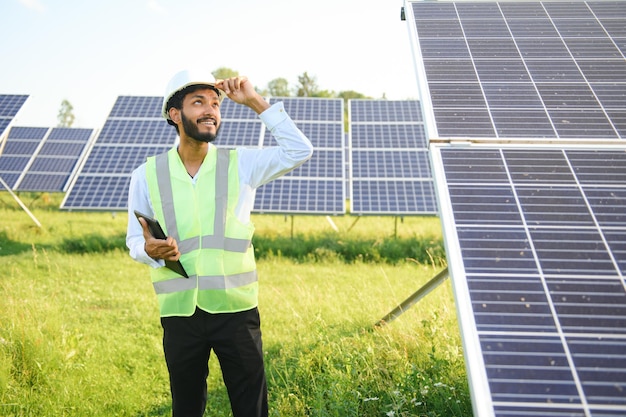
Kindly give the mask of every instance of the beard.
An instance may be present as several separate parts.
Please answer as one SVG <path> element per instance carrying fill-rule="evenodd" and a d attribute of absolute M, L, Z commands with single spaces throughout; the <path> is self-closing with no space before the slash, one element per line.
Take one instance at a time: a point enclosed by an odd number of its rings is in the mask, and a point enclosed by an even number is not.
<path fill-rule="evenodd" d="M 197 123 L 187 118 L 181 111 L 181 117 L 184 131 L 188 136 L 197 141 L 202 142 L 209 143 L 213 142 L 216 138 L 219 131 L 219 126 L 216 127 L 216 132 L 214 133 L 207 132 L 202 134 L 199 130 Z"/>

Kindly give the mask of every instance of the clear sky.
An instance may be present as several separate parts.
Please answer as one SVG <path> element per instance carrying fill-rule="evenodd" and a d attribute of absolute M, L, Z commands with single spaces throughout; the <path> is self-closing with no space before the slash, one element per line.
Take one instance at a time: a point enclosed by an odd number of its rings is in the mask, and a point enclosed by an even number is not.
<path fill-rule="evenodd" d="M 265 88 L 270 80 L 281 77 L 288 80 L 291 88 L 296 86 L 298 76 L 305 72 L 314 77 L 320 89 L 338 91 L 353 90 L 374 98 L 402 99 L 419 98 L 407 23 L 400 19 L 401 0 L 102 0 L 0 0 L 0 94 L 29 94 L 28 98 L 13 125 L 49 127 L 57 125 L 57 113 L 64 98 L 74 106 L 75 127 L 101 128 L 118 95 L 140 95 L 161 96 L 170 76 L 181 68 L 204 66 L 209 73 L 220 67 L 227 67 L 247 76 L 257 87 Z"/>

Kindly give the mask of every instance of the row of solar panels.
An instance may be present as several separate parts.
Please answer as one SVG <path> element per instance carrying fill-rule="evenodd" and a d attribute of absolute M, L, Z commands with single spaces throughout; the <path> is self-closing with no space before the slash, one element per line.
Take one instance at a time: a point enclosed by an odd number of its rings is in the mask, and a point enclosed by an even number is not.
<path fill-rule="evenodd" d="M 602 417 L 626 415 L 626 141 L 626 2 L 621 0 L 591 1 L 405 1 L 405 10 L 410 31 L 427 131 L 436 190 L 475 417 L 525 417 Z"/>
<path fill-rule="evenodd" d="M 314 145 L 315 151 L 311 160 L 287 175 L 260 188 L 257 192 L 255 212 L 272 213 L 344 214 L 346 210 L 346 185 L 350 189 L 351 212 L 358 214 L 436 214 L 436 207 L 421 111 L 418 101 L 351 100 L 349 109 L 351 129 L 347 144 L 344 129 L 344 101 L 339 99 L 299 98 L 272 98 L 271 102 L 282 101 L 288 113 Z M 103 127 L 97 134 L 91 129 L 36 128 L 14 127 L 9 131 L 0 156 L 0 176 L 16 191 L 68 191 L 61 208 L 68 210 L 126 210 L 130 173 L 149 156 L 160 153 L 174 146 L 176 139 L 175 130 L 164 122 L 160 115 L 160 97 L 120 96 L 114 105 Z M 276 146 L 275 141 L 252 110 L 226 99 L 222 108 L 222 125 L 217 144 L 226 147 L 253 147 Z"/>

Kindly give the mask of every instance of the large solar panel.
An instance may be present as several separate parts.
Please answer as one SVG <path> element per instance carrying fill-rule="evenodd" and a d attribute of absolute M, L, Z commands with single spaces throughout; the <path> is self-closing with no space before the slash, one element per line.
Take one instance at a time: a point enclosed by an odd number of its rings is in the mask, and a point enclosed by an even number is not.
<path fill-rule="evenodd" d="M 300 167 L 281 177 L 257 189 L 254 211 L 259 213 L 310 214 L 344 214 L 346 197 L 345 184 L 345 141 L 343 131 L 343 99 L 307 98 L 299 97 L 283 98 L 277 97 L 270 100 L 271 104 L 282 100 L 286 111 L 302 131 L 311 141 L 315 150 L 312 158 Z M 265 131 L 263 146 L 276 146 L 277 144 L 269 132 Z"/>
<path fill-rule="evenodd" d="M 407 9 L 413 34 L 420 91 L 422 95 L 450 273 L 454 289 L 475 416 L 626 416 L 626 145 L 623 141 L 626 130 L 626 1 L 602 1 L 410 2 Z"/>
<path fill-rule="evenodd" d="M 49 128 L 31 127 L 12 127 L 8 134 L 3 147 L 2 154 L 0 154 L 0 176 L 6 183 L 10 189 L 14 189 L 17 184 L 20 177 L 24 171 L 30 164 L 36 153 L 40 148 L 48 132 Z"/>
<path fill-rule="evenodd" d="M 25 102 L 28 98 L 28 95 L 10 95 L 0 94 L 0 142 L 2 142 L 3 137 L 11 123 Z"/>
<path fill-rule="evenodd" d="M 72 176 L 75 172 L 80 159 L 83 155 L 93 134 L 93 129 L 56 127 L 51 129 L 43 128 L 21 128 L 26 130 L 33 129 L 44 134 L 41 144 L 33 154 L 28 164 L 17 180 L 13 188 L 15 191 L 64 192 Z M 12 131 L 18 128 L 13 126 Z"/>
<path fill-rule="evenodd" d="M 78 174 L 72 183 L 61 205 L 61 209 L 74 210 L 107 210 L 122 211 L 127 209 L 128 189 L 132 171 L 145 161 L 147 157 L 161 153 L 171 148 L 177 139 L 174 128 L 168 125 L 161 116 L 162 98 L 142 96 L 120 96 L 116 101 L 102 129 L 98 135 L 93 146 L 84 161 Z"/>
<path fill-rule="evenodd" d="M 609 139 L 626 137 L 626 2 L 625 1 L 469 2 L 423 1 L 410 3 L 411 28 L 415 35 L 418 74 L 430 137 L 548 138 Z"/>
<path fill-rule="evenodd" d="M 421 108 L 419 101 L 411 100 L 400 101 L 384 100 L 353 100 L 349 102 L 350 123 L 351 191 L 350 200 L 352 214 L 381 214 L 396 215 L 419 214 L 435 214 L 437 210 Z"/>
<path fill-rule="evenodd" d="M 626 416 L 626 146 L 561 147 L 551 146 L 515 147 L 511 146 L 467 147 L 435 145 L 432 150 L 448 259 L 457 305 L 476 416 Z"/>

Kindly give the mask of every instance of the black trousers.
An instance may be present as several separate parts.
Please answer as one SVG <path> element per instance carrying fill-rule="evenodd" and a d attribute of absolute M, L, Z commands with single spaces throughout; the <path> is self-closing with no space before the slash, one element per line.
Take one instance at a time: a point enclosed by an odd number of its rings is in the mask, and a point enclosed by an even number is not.
<path fill-rule="evenodd" d="M 163 343 L 165 357 L 170 377 L 173 417 L 201 417 L 206 409 L 207 395 L 208 362 L 212 349 L 218 358 L 231 404 L 233 417 L 264 417 L 268 416 L 267 389 L 264 366 L 259 312 L 255 309 L 234 313 L 211 314 L 199 309 L 190 317 L 165 317 L 160 319 L 164 330 Z"/>

